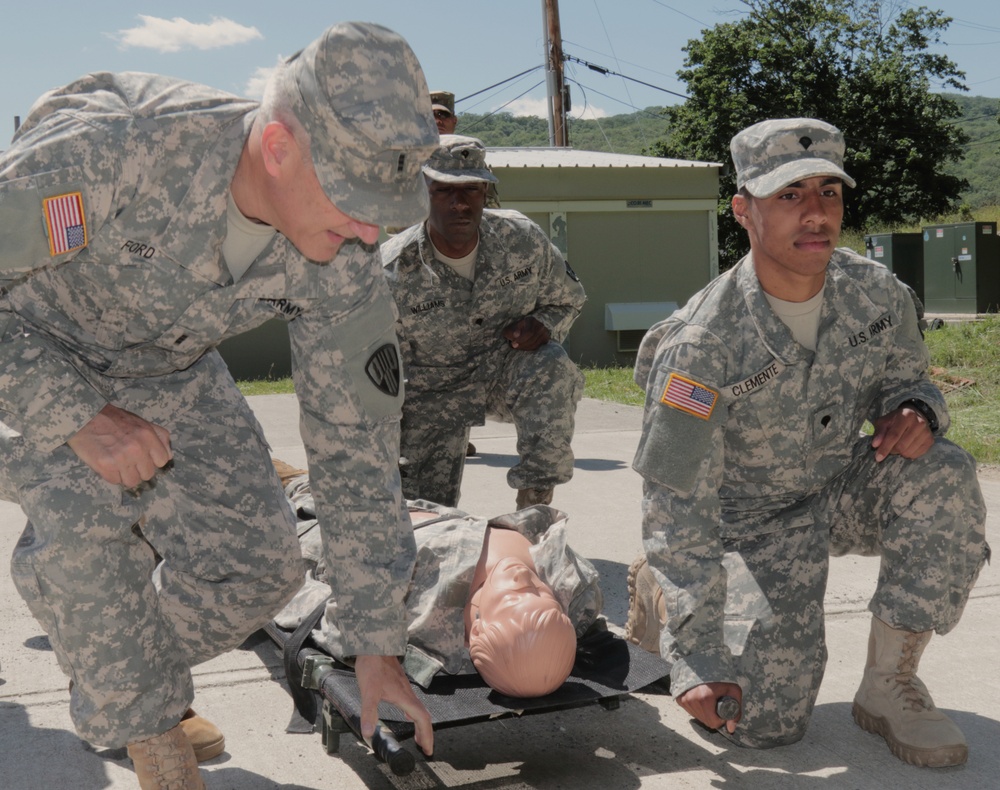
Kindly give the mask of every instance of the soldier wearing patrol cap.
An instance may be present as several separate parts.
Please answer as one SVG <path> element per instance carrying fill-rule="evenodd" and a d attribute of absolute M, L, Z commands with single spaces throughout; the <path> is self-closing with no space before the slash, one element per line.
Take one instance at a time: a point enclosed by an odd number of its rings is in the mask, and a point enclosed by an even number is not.
<path fill-rule="evenodd" d="M 943 437 L 950 423 L 943 396 L 927 377 L 928 358 L 909 294 L 887 268 L 837 246 L 843 213 L 843 189 L 855 183 L 843 169 L 844 139 L 836 127 L 810 118 L 760 122 L 734 136 L 731 146 L 739 191 L 732 201 L 733 213 L 749 234 L 751 253 L 644 337 L 634 375 L 647 392 L 643 430 L 633 467 L 644 477 L 643 534 L 645 553 L 630 568 L 628 637 L 671 661 L 671 692 L 690 714 L 741 746 L 763 748 L 796 742 L 804 735 L 827 661 L 822 608 L 830 555 L 881 555 L 882 567 L 874 596 L 868 658 L 852 712 L 860 727 L 883 736 L 897 758 L 921 766 L 958 765 L 967 760 L 967 745 L 957 726 L 938 710 L 915 673 L 921 653 L 934 631 L 945 634 L 956 625 L 989 549 L 985 541 L 985 507 L 971 456 Z M 743 712 L 721 717 L 716 706 L 724 696 L 740 700 Z"/>
<path fill-rule="evenodd" d="M 535 223 L 514 210 L 484 210 L 488 185 L 498 181 L 486 166 L 484 145 L 477 138 L 446 134 L 425 169 L 430 197 L 429 219 L 396 235 L 381 246 L 386 272 L 400 314 L 398 327 L 407 385 L 401 436 L 401 471 L 404 496 L 454 506 L 458 503 L 470 426 L 483 424 L 488 413 L 516 425 L 519 461 L 507 474 L 508 485 L 517 490 L 516 507 L 551 503 L 554 487 L 571 479 L 573 468 L 572 440 L 576 406 L 583 391 L 583 376 L 561 345 L 585 301 L 584 289 L 559 252 Z"/>
<path fill-rule="evenodd" d="M 22 506 L 29 520 L 13 556 L 12 573 L 20 593 L 49 636 L 61 666 L 72 678 L 71 715 L 81 737 L 103 747 L 128 745 L 142 788 L 203 787 L 195 760 L 221 751 L 221 732 L 188 711 L 194 694 L 190 667 L 230 649 L 271 618 L 302 582 L 295 528 L 259 425 L 215 349 L 219 342 L 276 317 L 288 321 L 305 444 L 319 508 L 330 514 L 326 549 L 339 604 L 327 614 L 346 639 L 365 699 L 364 727 L 372 732 L 379 698 L 395 703 L 414 719 L 420 747 L 432 750 L 431 720 L 410 689 L 395 657 L 405 652 L 407 619 L 403 603 L 414 557 L 412 530 L 401 499 L 397 449 L 402 386 L 392 303 L 375 246 L 379 223 L 411 224 L 427 215 L 427 196 L 421 168 L 438 142 L 423 73 L 407 42 L 383 27 L 349 22 L 335 26 L 276 70 L 261 105 L 207 87 L 154 75 L 94 73 L 38 99 L 0 162 L 0 282 L 0 494 Z"/>
<path fill-rule="evenodd" d="M 453 93 L 446 91 L 433 91 L 430 95 L 434 117 L 440 135 L 454 133 L 457 123 L 457 118 L 455 114 L 455 97 Z"/>

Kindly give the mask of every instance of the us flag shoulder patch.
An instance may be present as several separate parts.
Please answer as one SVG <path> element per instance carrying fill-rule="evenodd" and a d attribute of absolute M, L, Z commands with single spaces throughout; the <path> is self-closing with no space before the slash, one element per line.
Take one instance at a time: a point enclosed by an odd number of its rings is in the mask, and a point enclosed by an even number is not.
<path fill-rule="evenodd" d="M 85 247 L 88 242 L 82 192 L 73 192 L 43 199 L 43 215 L 49 239 L 50 254 L 54 256 L 74 251 Z"/>
<path fill-rule="evenodd" d="M 705 420 L 709 420 L 718 399 L 718 392 L 675 373 L 671 373 L 663 393 L 660 399 L 661 403 L 691 414 Z"/>

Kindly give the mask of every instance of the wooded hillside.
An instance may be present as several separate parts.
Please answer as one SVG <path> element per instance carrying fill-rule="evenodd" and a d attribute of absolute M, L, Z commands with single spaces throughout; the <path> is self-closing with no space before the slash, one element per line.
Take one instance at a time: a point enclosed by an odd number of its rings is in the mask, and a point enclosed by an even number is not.
<path fill-rule="evenodd" d="M 971 209 L 987 206 L 1000 205 L 1000 126 L 998 122 L 1000 99 L 947 93 L 962 109 L 962 115 L 956 122 L 970 137 L 964 160 L 948 170 L 967 181 L 971 187 L 963 193 L 963 202 Z M 632 154 L 647 154 L 654 141 L 669 137 L 668 124 L 659 107 L 650 107 L 639 112 L 612 116 L 595 120 L 571 120 L 569 130 L 570 145 L 576 149 Z M 516 117 L 508 113 L 482 115 L 461 113 L 456 133 L 478 136 L 488 146 L 544 146 L 548 144 L 548 128 L 546 120 L 535 117 Z"/>

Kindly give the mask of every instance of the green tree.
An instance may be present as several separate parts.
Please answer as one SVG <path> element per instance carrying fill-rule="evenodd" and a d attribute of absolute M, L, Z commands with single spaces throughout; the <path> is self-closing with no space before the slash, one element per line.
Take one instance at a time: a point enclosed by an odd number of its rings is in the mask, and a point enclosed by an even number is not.
<path fill-rule="evenodd" d="M 845 133 L 847 168 L 859 186 L 845 191 L 845 228 L 861 230 L 870 225 L 889 226 L 951 211 L 968 183 L 949 172 L 949 166 L 961 159 L 967 136 L 953 121 L 962 114 L 955 100 L 931 92 L 932 85 L 964 90 L 964 75 L 949 58 L 927 51 L 952 21 L 941 12 L 880 0 L 743 0 L 748 12 L 743 19 L 704 31 L 702 39 L 687 42 L 685 68 L 678 72 L 691 99 L 668 110 L 671 136 L 651 149 L 655 155 L 730 163 L 728 143 L 737 131 L 763 119 L 789 117 L 816 117 L 834 124 Z M 747 250 L 746 236 L 732 218 L 728 203 L 735 190 L 735 176 L 727 165 L 720 180 L 719 233 L 721 268 L 732 266 Z"/>

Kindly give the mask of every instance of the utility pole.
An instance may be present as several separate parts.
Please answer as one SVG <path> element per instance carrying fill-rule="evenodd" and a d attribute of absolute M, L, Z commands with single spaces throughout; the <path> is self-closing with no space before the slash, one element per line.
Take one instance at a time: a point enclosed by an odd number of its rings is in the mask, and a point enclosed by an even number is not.
<path fill-rule="evenodd" d="M 546 79 L 548 102 L 550 146 L 568 147 L 569 143 L 566 119 L 567 109 L 567 94 L 564 77 L 563 56 L 561 41 L 561 32 L 558 8 L 558 0 L 543 0 L 543 10 L 545 21 L 546 59 Z"/>

